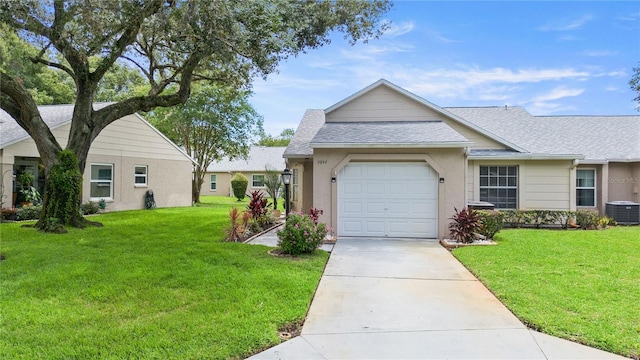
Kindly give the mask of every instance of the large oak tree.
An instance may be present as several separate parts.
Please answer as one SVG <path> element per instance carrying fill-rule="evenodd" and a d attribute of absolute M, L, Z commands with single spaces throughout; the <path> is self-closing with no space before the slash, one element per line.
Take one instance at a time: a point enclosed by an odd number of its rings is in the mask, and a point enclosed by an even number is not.
<path fill-rule="evenodd" d="M 276 70 L 278 63 L 286 58 L 329 43 L 332 30 L 342 31 L 351 43 L 380 35 L 384 27 L 380 17 L 392 6 L 385 0 L 368 1 L 276 0 L 113 0 L 109 1 L 85 0 L 13 0 L 0 2 L 0 21 L 14 29 L 24 38 L 41 49 L 30 61 L 64 71 L 72 78 L 75 85 L 75 104 L 67 149 L 77 157 L 77 169 L 83 172 L 91 143 L 103 129 L 115 120 L 138 111 L 150 111 L 157 107 L 169 107 L 186 102 L 190 95 L 192 82 L 201 80 L 243 88 L 256 76 L 264 76 Z M 66 225 L 83 226 L 87 223 L 77 212 L 81 195 L 78 190 L 73 190 L 72 209 L 65 205 L 62 213 L 50 205 L 59 203 L 59 194 L 69 194 L 66 189 L 49 189 L 65 181 L 51 183 L 50 173 L 60 161 L 62 148 L 40 116 L 36 103 L 25 85 L 5 71 L 0 71 L 0 107 L 10 114 L 35 142 L 45 169 L 45 186 L 44 209 L 37 227 L 46 229 L 46 224 L 58 221 Z M 144 95 L 128 97 L 98 110 L 92 108 L 100 83 L 112 67 L 123 61 L 136 66 L 147 80 L 150 89 Z M 74 158 L 65 155 L 63 163 L 67 164 Z"/>

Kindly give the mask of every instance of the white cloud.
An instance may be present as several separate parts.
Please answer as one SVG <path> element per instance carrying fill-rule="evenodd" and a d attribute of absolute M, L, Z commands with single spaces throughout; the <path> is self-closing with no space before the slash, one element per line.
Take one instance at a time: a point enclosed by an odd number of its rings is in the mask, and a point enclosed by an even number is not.
<path fill-rule="evenodd" d="M 589 15 L 585 15 L 578 18 L 570 19 L 564 19 L 552 22 L 538 27 L 538 30 L 545 31 L 570 31 L 577 30 L 583 27 L 587 23 L 593 19 L 593 16 Z"/>
<path fill-rule="evenodd" d="M 531 100 L 535 103 L 540 103 L 555 100 L 561 99 L 567 97 L 572 97 L 577 96 L 583 93 L 585 89 L 575 89 L 567 88 L 563 86 L 559 86 L 544 94 L 539 95 Z"/>
<path fill-rule="evenodd" d="M 617 51 L 603 50 L 586 50 L 580 53 L 580 54 L 585 56 L 594 57 L 600 57 L 613 56 L 619 54 L 619 52 Z"/>
<path fill-rule="evenodd" d="M 405 21 L 398 23 L 391 23 L 388 29 L 384 33 L 384 37 L 391 38 L 400 36 L 411 32 L 415 27 L 414 21 Z"/>

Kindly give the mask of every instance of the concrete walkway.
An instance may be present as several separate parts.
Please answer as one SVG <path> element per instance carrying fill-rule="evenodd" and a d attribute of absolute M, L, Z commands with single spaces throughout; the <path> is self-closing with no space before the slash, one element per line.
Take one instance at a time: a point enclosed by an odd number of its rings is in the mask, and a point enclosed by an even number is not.
<path fill-rule="evenodd" d="M 334 248 L 314 298 L 300 336 L 269 349 L 249 359 L 615 359 L 625 358 L 529 330 L 446 250 L 436 242 L 380 239 L 340 239 Z"/>

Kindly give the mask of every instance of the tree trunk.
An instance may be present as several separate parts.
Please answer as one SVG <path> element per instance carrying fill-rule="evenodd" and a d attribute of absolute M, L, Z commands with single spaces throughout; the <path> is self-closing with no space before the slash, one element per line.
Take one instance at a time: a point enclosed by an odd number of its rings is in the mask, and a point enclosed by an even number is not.
<path fill-rule="evenodd" d="M 192 201 L 196 203 L 200 203 L 200 194 L 201 184 L 202 184 L 197 178 L 193 178 L 195 179 L 192 182 Z"/>

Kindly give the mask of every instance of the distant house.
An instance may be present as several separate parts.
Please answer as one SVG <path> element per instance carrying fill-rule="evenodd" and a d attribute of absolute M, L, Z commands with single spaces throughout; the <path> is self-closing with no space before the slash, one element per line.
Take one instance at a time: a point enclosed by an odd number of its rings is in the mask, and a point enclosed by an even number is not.
<path fill-rule="evenodd" d="M 617 201 L 640 202 L 640 116 L 533 116 L 521 107 L 484 107 L 442 108 L 385 80 L 381 80 L 324 110 L 307 110 L 284 154 L 288 165 L 293 171 L 293 208 L 299 210 L 314 207 L 324 210 L 323 219 L 337 232 L 337 236 L 435 238 L 448 236 L 447 226 L 454 212 L 472 202 L 489 202 L 499 209 L 539 209 L 562 210 L 595 209 L 604 215 L 606 202 Z"/>
<path fill-rule="evenodd" d="M 285 167 L 285 162 L 283 156 L 285 147 L 273 147 L 256 146 L 251 147 L 247 158 L 232 160 L 226 159 L 219 162 L 214 162 L 209 166 L 205 175 L 200 195 L 232 196 L 231 183 L 231 179 L 235 173 L 239 172 L 245 175 L 249 181 L 247 192 L 251 192 L 255 190 L 264 190 L 264 176 L 266 168 L 276 170 L 282 172 Z"/>
<path fill-rule="evenodd" d="M 117 120 L 106 127 L 93 142 L 89 151 L 83 181 L 82 202 L 106 200 L 108 211 L 119 210 L 140 209 L 144 208 L 144 195 L 147 190 L 153 190 L 158 207 L 190 206 L 191 202 L 191 176 L 193 160 L 183 151 L 139 115 L 133 114 Z M 44 174 L 41 169 L 39 156 L 34 140 L 5 112 L 0 110 L 0 166 L 5 194 L 5 207 L 16 203 L 17 191 L 16 177 L 25 172 L 31 173 L 35 178 L 35 185 L 41 192 L 44 186 Z M 70 130 L 73 105 L 39 106 L 41 115 L 62 147 L 66 146 Z M 97 103 L 95 107 L 106 106 Z"/>

